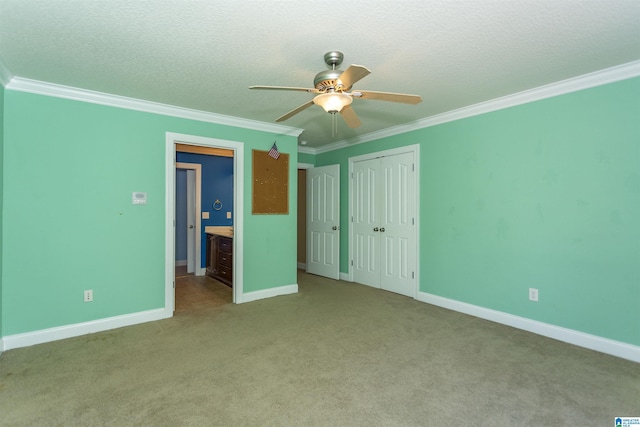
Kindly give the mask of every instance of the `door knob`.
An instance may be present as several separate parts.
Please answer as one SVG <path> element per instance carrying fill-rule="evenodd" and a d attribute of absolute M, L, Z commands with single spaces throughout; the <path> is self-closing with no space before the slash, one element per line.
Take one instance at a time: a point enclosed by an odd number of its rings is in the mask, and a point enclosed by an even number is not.
<path fill-rule="evenodd" d="M 337 226 L 333 226 L 332 229 L 333 230 L 338 230 L 338 227 Z"/>
<path fill-rule="evenodd" d="M 380 229 L 381 232 L 385 232 L 385 228 L 383 227 L 381 228 Z"/>
<path fill-rule="evenodd" d="M 193 229 L 195 227 L 193 225 L 189 225 L 189 229 Z"/>
<path fill-rule="evenodd" d="M 375 232 L 378 232 L 380 230 L 378 229 L 380 228 L 377 227 L 373 228 L 374 233 Z"/>

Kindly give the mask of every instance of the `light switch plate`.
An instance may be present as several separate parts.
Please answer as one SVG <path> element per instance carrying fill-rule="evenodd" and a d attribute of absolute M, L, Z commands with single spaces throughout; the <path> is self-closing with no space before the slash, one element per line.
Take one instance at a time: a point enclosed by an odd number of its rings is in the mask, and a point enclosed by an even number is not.
<path fill-rule="evenodd" d="M 232 216 L 231 212 L 227 212 L 226 214 L 226 218 L 229 219 L 233 218 L 232 217 Z"/>
<path fill-rule="evenodd" d="M 202 219 L 209 219 L 209 212 L 202 212 Z"/>

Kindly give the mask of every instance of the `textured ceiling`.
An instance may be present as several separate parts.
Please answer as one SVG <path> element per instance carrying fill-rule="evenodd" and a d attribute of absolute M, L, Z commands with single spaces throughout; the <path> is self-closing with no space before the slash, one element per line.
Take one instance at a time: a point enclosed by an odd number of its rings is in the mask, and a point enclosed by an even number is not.
<path fill-rule="evenodd" d="M 352 63 L 366 66 L 373 72 L 355 85 L 355 89 L 418 94 L 425 100 L 417 106 L 370 100 L 354 100 L 353 106 L 363 123 L 359 129 L 350 129 L 339 119 L 337 135 L 332 136 L 330 115 L 315 105 L 281 124 L 305 130 L 299 138 L 315 148 L 470 105 L 640 59 L 640 0 L 513 0 L 475 1 L 429 0 L 393 2 L 386 0 L 286 1 L 64 0 L 0 0 L 0 62 L 14 76 L 270 123 L 278 117 L 312 98 L 305 92 L 249 91 L 250 84 L 312 87 L 315 74 L 325 69 L 323 53 L 336 49 L 345 54 L 342 70 Z"/>

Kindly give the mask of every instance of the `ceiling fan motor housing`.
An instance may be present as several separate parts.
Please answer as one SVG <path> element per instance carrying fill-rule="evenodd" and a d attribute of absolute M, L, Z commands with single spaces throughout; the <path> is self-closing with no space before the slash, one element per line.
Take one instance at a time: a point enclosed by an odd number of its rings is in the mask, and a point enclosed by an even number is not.
<path fill-rule="evenodd" d="M 339 76 L 342 74 L 342 70 L 335 69 L 333 70 L 328 70 L 322 71 L 317 74 L 314 79 L 314 87 L 320 91 L 324 91 L 332 89 L 337 89 L 338 81 Z"/>
<path fill-rule="evenodd" d="M 349 88 L 338 87 L 339 83 L 338 79 L 343 72 L 343 71 L 336 68 L 342 63 L 344 56 L 342 52 L 336 51 L 326 52 L 324 56 L 324 62 L 331 68 L 328 70 L 322 71 L 317 74 L 314 79 L 314 87 L 320 91 L 324 91 L 332 89 L 335 90 L 348 90 Z"/>

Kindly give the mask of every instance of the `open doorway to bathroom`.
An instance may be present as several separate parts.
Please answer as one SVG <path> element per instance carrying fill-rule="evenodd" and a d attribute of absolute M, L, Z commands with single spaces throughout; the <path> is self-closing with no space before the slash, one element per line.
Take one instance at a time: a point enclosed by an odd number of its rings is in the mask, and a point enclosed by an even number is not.
<path fill-rule="evenodd" d="M 211 149 L 198 148 L 199 153 L 190 153 L 193 149 L 177 144 L 176 149 L 175 208 L 175 313 L 178 314 L 216 307 L 232 303 L 232 288 L 207 274 L 207 263 L 202 261 L 208 257 L 210 247 L 206 242 L 211 236 L 204 231 L 210 227 L 210 223 L 219 224 L 223 221 L 215 216 L 216 210 L 212 213 L 208 201 L 214 193 L 218 202 L 215 206 L 220 211 L 223 206 L 222 198 L 226 203 L 233 199 L 232 177 L 233 169 L 232 151 L 220 153 Z M 225 228 L 231 230 L 233 226 L 232 220 L 233 215 L 230 219 L 225 217 Z M 203 168 L 205 180 L 203 189 Z"/>
<path fill-rule="evenodd" d="M 175 314 L 226 305 L 233 302 L 232 287 L 229 282 L 225 283 L 216 278 L 208 261 L 212 256 L 209 240 L 214 238 L 213 233 L 222 230 L 232 237 L 233 223 L 233 151 L 225 149 L 176 144 L 175 211 Z"/>

